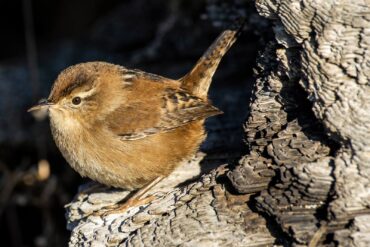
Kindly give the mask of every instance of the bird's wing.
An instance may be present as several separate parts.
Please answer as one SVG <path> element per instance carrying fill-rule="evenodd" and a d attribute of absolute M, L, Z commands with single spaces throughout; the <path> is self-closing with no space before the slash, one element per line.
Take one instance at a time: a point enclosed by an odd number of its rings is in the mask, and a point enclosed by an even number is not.
<path fill-rule="evenodd" d="M 109 129 L 124 140 L 137 140 L 156 133 L 169 131 L 195 120 L 204 119 L 211 116 L 221 114 L 222 112 L 208 102 L 193 95 L 181 89 L 176 89 L 170 86 L 161 90 L 154 95 L 136 100 L 127 105 L 123 105 L 107 116 L 106 123 L 109 123 Z"/>

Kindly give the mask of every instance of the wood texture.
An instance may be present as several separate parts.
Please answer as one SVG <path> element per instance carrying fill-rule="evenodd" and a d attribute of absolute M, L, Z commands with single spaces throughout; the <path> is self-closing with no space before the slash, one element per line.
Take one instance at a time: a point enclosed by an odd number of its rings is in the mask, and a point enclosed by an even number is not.
<path fill-rule="evenodd" d="M 216 182 L 217 179 L 223 179 L 226 169 L 222 166 L 185 187 L 169 190 L 168 178 L 162 182 L 155 190 L 158 198 L 145 206 L 133 208 L 126 212 L 104 216 L 95 216 L 93 212 L 101 212 L 103 207 L 115 204 L 127 196 L 125 191 L 114 191 L 104 188 L 99 192 L 93 191 L 81 192 L 67 208 L 68 227 L 72 232 L 70 246 L 261 246 L 272 245 L 275 240 L 267 230 L 265 219 L 250 210 L 245 202 L 249 199 L 249 195 L 233 195 L 228 192 L 223 185 Z M 184 164 L 183 168 L 178 171 L 181 176 L 171 175 L 174 182 L 178 179 L 183 179 L 184 169 L 188 170 L 199 163 L 199 158 L 188 164 Z M 164 188 L 168 191 L 162 191 L 160 187 Z"/>
<path fill-rule="evenodd" d="M 357 217 L 368 217 L 370 198 L 367 140 L 370 132 L 368 126 L 369 88 L 368 81 L 369 69 L 367 53 L 369 52 L 369 1 L 282 1 L 278 2 L 264 1 L 256 1 L 257 10 L 262 15 L 273 20 L 276 43 L 272 42 L 257 61 L 257 80 L 249 117 L 245 126 L 247 140 L 250 147 L 250 154 L 242 158 L 239 166 L 228 174 L 233 184 L 239 192 L 247 193 L 261 191 L 255 200 L 258 209 L 272 217 L 288 236 L 280 236 L 294 243 L 313 246 L 322 244 L 324 240 L 343 246 L 366 246 L 369 237 L 364 237 L 369 228 L 363 221 L 356 221 Z M 335 237 L 335 241 L 330 241 L 332 233 Z M 340 237 L 342 233 L 347 235 Z"/>

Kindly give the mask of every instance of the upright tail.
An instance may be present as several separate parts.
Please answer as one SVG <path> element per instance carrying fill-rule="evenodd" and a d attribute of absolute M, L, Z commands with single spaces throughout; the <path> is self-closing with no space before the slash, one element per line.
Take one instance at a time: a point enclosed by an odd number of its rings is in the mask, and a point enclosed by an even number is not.
<path fill-rule="evenodd" d="M 223 31 L 197 62 L 193 69 L 180 80 L 182 87 L 197 96 L 201 98 L 207 98 L 207 94 L 214 74 L 222 58 L 236 40 L 238 35 L 240 32 L 244 23 L 243 21 L 239 20 L 233 25 L 236 26 L 224 31 Z"/>

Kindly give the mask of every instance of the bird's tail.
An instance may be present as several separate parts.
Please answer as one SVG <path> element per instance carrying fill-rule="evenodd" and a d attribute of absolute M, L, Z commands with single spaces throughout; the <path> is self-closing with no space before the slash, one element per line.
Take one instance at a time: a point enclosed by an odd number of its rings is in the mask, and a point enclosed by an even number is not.
<path fill-rule="evenodd" d="M 197 62 L 193 69 L 181 79 L 182 87 L 197 96 L 201 98 L 206 98 L 213 76 L 221 60 L 224 55 L 229 49 L 235 41 L 243 26 L 244 22 L 243 20 L 238 20 L 230 29 L 223 31 Z"/>

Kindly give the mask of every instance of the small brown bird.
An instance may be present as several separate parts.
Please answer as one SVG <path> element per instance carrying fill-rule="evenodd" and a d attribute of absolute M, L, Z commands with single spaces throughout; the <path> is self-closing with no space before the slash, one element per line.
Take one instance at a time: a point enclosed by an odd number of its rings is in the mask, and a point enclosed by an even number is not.
<path fill-rule="evenodd" d="M 214 73 L 222 57 L 235 41 L 238 30 L 225 30 L 216 40 L 200 59 L 192 70 L 180 80 L 174 80 L 137 70 L 132 70 L 121 66 L 103 62 L 92 62 L 77 64 L 66 69 L 59 75 L 54 84 L 48 99 L 29 109 L 29 111 L 44 109 L 48 110 L 53 137 L 62 154 L 71 166 L 79 173 L 103 184 L 128 190 L 134 190 L 142 188 L 159 178 L 169 175 L 181 161 L 189 158 L 195 153 L 206 136 L 203 125 L 204 119 L 222 113 L 216 107 L 212 106 L 207 97 L 207 93 Z"/>

